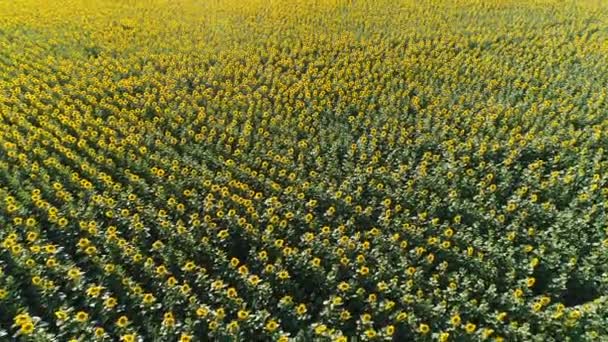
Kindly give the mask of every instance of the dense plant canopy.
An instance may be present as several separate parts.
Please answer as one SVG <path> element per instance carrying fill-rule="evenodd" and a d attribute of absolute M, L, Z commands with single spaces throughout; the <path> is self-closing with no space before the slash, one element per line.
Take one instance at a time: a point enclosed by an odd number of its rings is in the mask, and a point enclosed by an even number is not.
<path fill-rule="evenodd" d="M 320 340 L 476 341 L 599 341 L 608 339 L 608 102 L 608 4 L 601 1 L 498 0 L 490 1 L 305 0 L 61 1 L 0 1 L 0 339 L 77 341 Z"/>

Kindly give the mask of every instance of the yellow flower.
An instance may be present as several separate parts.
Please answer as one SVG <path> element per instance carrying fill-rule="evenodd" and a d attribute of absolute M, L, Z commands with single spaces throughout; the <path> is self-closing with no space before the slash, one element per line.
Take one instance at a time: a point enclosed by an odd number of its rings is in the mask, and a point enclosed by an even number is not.
<path fill-rule="evenodd" d="M 361 315 L 361 322 L 364 324 L 371 322 L 371 317 L 372 319 L 371 315 L 366 313 L 366 314 Z"/>
<path fill-rule="evenodd" d="M 426 324 L 423 323 L 419 325 L 418 330 L 420 333 L 425 334 L 429 333 L 430 331 L 430 327 Z"/>
<path fill-rule="evenodd" d="M 240 310 L 237 312 L 237 316 L 239 320 L 246 320 L 249 316 L 249 312 L 245 310 Z"/>
<path fill-rule="evenodd" d="M 494 330 L 490 328 L 484 328 L 482 332 L 482 336 L 481 336 L 484 340 L 490 337 L 494 332 Z"/>
<path fill-rule="evenodd" d="M 236 289 L 231 287 L 232 288 L 227 289 L 226 294 L 229 298 L 235 298 L 237 296 L 237 292 Z"/>
<path fill-rule="evenodd" d="M 58 220 L 58 224 L 60 227 L 64 227 L 67 226 L 68 222 L 69 221 L 65 218 L 63 217 Z"/>
<path fill-rule="evenodd" d="M 270 320 L 266 323 L 265 328 L 266 330 L 270 332 L 271 332 L 275 331 L 278 327 L 279 326 L 277 322 L 273 320 Z"/>
<path fill-rule="evenodd" d="M 248 268 L 244 265 L 243 265 L 238 268 L 238 273 L 241 275 L 247 275 L 249 272 Z"/>
<path fill-rule="evenodd" d="M 221 320 L 222 319 L 225 317 L 225 312 L 224 308 L 219 308 L 215 310 L 215 316 L 219 319 Z"/>
<path fill-rule="evenodd" d="M 476 325 L 470 322 L 465 325 L 465 331 L 469 334 L 470 334 L 474 333 L 476 329 Z"/>
<path fill-rule="evenodd" d="M 533 277 L 529 277 L 531 278 L 527 278 L 526 283 L 527 287 L 531 287 L 535 285 L 536 279 Z"/>
<path fill-rule="evenodd" d="M 114 308 L 117 304 L 117 300 L 116 299 L 112 297 L 108 297 L 104 302 L 104 304 L 105 308 L 110 309 Z"/>
<path fill-rule="evenodd" d="M 175 320 L 173 316 L 172 312 L 166 312 L 163 317 L 163 322 L 161 323 L 165 326 L 169 327 L 173 327 L 175 324 Z"/>
<path fill-rule="evenodd" d="M 269 264 L 265 266 L 265 272 L 268 273 L 273 273 L 275 269 L 274 265 L 270 264 Z"/>
<path fill-rule="evenodd" d="M 115 269 L 116 266 L 113 264 L 106 264 L 104 267 L 104 272 L 109 273 L 113 273 Z"/>
<path fill-rule="evenodd" d="M 544 297 L 541 297 L 540 301 L 542 305 L 548 305 L 551 301 L 552 300 L 548 297 L 546 296 L 542 296 Z"/>
<path fill-rule="evenodd" d="M 163 275 L 168 274 L 168 272 L 165 266 L 163 265 L 161 265 L 156 268 L 156 272 L 157 274 L 162 276 Z"/>
<path fill-rule="evenodd" d="M 103 289 L 103 287 L 99 286 L 90 286 L 86 291 L 87 295 L 90 297 L 98 297 Z"/>
<path fill-rule="evenodd" d="M 213 322 L 210 322 L 208 326 L 210 331 L 214 331 L 218 329 L 219 325 L 220 324 L 216 321 L 211 321 Z"/>
<path fill-rule="evenodd" d="M 449 336 L 450 336 L 448 332 L 443 332 L 441 333 L 440 333 L 438 338 L 439 342 L 447 342 L 449 340 Z"/>
<path fill-rule="evenodd" d="M 316 326 L 314 330 L 316 335 L 321 335 L 327 331 L 327 326 L 323 324 L 320 324 Z"/>
<path fill-rule="evenodd" d="M 55 315 L 58 320 L 62 320 L 63 321 L 68 319 L 68 312 L 60 309 L 55 312 Z"/>
<path fill-rule="evenodd" d="M 38 233 L 34 232 L 28 232 L 26 238 L 28 242 L 35 242 L 38 237 Z"/>
<path fill-rule="evenodd" d="M 83 249 L 90 245 L 90 241 L 86 238 L 80 238 L 78 244 L 77 244 L 79 248 Z"/>
<path fill-rule="evenodd" d="M 195 262 L 187 262 L 184 266 L 184 270 L 188 272 L 189 272 L 193 271 L 196 267 L 197 266 L 193 263 Z"/>
<path fill-rule="evenodd" d="M 371 339 L 377 336 L 377 334 L 375 330 L 373 329 L 368 329 L 363 333 L 365 334 L 367 338 Z"/>
<path fill-rule="evenodd" d="M 180 292 L 184 295 L 186 295 L 190 293 L 191 289 L 189 285 L 187 284 L 183 284 L 180 288 Z"/>
<path fill-rule="evenodd" d="M 83 311 L 79 311 L 76 315 L 75 318 L 78 322 L 83 322 L 87 321 L 89 316 L 88 313 L 87 313 Z"/>
<path fill-rule="evenodd" d="M 261 282 L 260 278 L 256 275 L 252 275 L 248 278 L 248 282 L 252 285 L 255 286 L 259 284 Z"/>
<path fill-rule="evenodd" d="M 123 328 L 127 326 L 129 323 L 128 317 L 123 315 L 124 316 L 120 316 L 116 322 L 116 324 L 119 328 Z"/>
<path fill-rule="evenodd" d="M 218 290 L 224 287 L 225 286 L 222 280 L 216 280 L 211 283 L 211 289 L 214 290 Z"/>
<path fill-rule="evenodd" d="M 78 268 L 70 268 L 68 271 L 68 276 L 69 278 L 74 280 L 80 278 L 82 274 Z"/>
<path fill-rule="evenodd" d="M 234 321 L 232 321 L 228 324 L 227 328 L 230 333 L 236 333 L 238 331 L 239 327 L 239 326 L 238 322 Z"/>
<path fill-rule="evenodd" d="M 377 295 L 373 293 L 369 294 L 368 299 L 368 301 L 371 305 L 371 303 L 375 303 L 377 300 Z"/>
<path fill-rule="evenodd" d="M 515 298 L 519 298 L 523 295 L 523 291 L 519 288 L 515 290 L 513 294 Z"/>
<path fill-rule="evenodd" d="M 296 309 L 296 313 L 301 316 L 302 315 L 304 315 L 307 311 L 306 305 L 304 304 L 299 304 Z"/>
<path fill-rule="evenodd" d="M 350 319 L 351 317 L 351 313 L 347 310 L 342 310 L 340 314 L 340 319 L 344 321 L 346 321 Z"/>
<path fill-rule="evenodd" d="M 134 334 L 125 334 L 120 337 L 120 340 L 123 342 L 135 342 L 136 338 L 136 335 Z"/>
<path fill-rule="evenodd" d="M 536 268 L 537 267 L 539 263 L 539 259 L 535 257 L 534 259 L 533 257 L 530 263 L 530 265 L 534 268 Z"/>
<path fill-rule="evenodd" d="M 188 342 L 192 341 L 192 336 L 184 333 L 182 333 L 179 340 L 181 342 Z"/>
<path fill-rule="evenodd" d="M 31 335 L 34 331 L 34 325 L 32 322 L 28 321 L 29 322 L 26 322 L 22 325 L 21 326 L 19 332 L 24 335 Z"/>
<path fill-rule="evenodd" d="M 341 291 L 347 291 L 350 287 L 350 285 L 349 284 L 345 282 L 341 282 L 338 286 L 338 289 Z"/>
<path fill-rule="evenodd" d="M 454 326 L 459 326 L 461 323 L 461 319 L 460 315 L 456 314 L 457 315 L 452 316 L 450 320 L 450 323 Z"/>
<path fill-rule="evenodd" d="M 580 318 L 581 316 L 581 312 L 578 310 L 573 310 L 568 314 L 568 318 L 573 319 L 571 320 L 576 320 Z"/>
<path fill-rule="evenodd" d="M 196 311 L 196 315 L 199 317 L 206 317 L 208 315 L 209 311 L 206 307 L 200 306 Z"/>
<path fill-rule="evenodd" d="M 143 303 L 145 304 L 149 304 L 153 303 L 156 299 L 151 293 L 145 293 L 143 297 Z"/>
<path fill-rule="evenodd" d="M 387 290 L 388 290 L 389 286 L 384 282 L 382 281 L 378 283 L 377 286 L 379 292 L 383 292 Z"/>
<path fill-rule="evenodd" d="M 97 327 L 94 329 L 94 333 L 95 337 L 100 338 L 104 336 L 105 334 L 105 330 L 101 327 Z"/>
<path fill-rule="evenodd" d="M 407 313 L 403 312 L 399 312 L 401 313 L 397 314 L 396 319 L 399 322 L 405 321 L 405 320 L 407 317 Z"/>
<path fill-rule="evenodd" d="M 26 313 L 21 313 L 14 317 L 14 321 L 15 325 L 23 325 L 28 322 L 31 322 L 31 317 Z"/>
<path fill-rule="evenodd" d="M 32 283 L 37 286 L 39 286 L 42 282 L 42 278 L 39 276 L 36 276 L 32 277 Z"/>

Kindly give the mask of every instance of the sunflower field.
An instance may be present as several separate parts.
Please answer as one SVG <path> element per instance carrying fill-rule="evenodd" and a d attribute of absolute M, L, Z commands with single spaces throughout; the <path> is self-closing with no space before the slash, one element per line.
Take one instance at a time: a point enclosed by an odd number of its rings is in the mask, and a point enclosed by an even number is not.
<path fill-rule="evenodd" d="M 129 0 L 0 0 L 0 341 L 608 341 L 608 2 L 591 0 Z"/>

